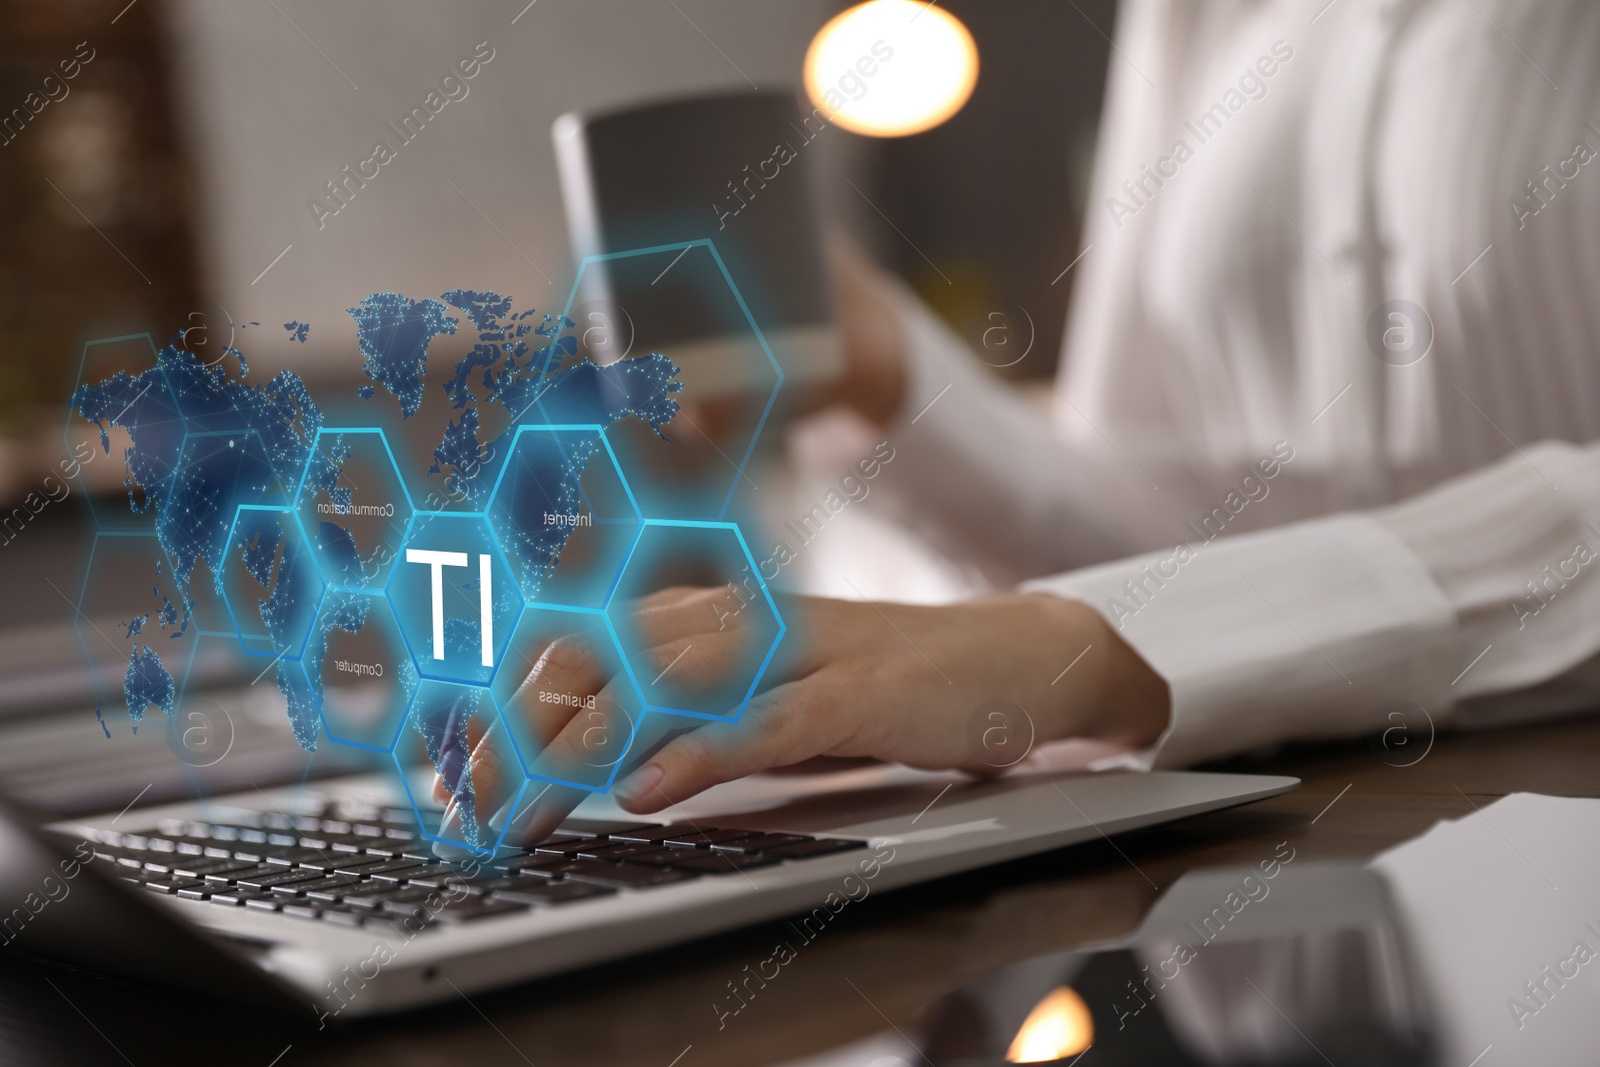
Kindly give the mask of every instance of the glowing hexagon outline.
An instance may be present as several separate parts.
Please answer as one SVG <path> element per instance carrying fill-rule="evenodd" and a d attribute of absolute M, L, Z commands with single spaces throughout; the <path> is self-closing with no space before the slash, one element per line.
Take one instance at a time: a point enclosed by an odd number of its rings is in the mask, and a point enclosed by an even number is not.
<path fill-rule="evenodd" d="M 619 636 L 605 607 L 595 608 L 581 606 L 530 601 L 526 602 L 513 629 L 513 635 L 529 612 L 539 610 L 571 614 L 600 616 L 640 705 L 640 713 L 632 722 L 626 748 L 612 765 L 603 785 L 597 785 L 535 773 L 531 771 L 512 730 L 506 710 L 496 698 L 494 703 L 505 725 L 525 781 L 535 781 L 568 787 L 591 793 L 606 794 L 615 782 L 623 762 L 636 740 L 645 715 L 656 709 L 646 703 L 642 689 L 633 673 Z"/>
<path fill-rule="evenodd" d="M 382 425 L 363 427 L 321 427 L 316 431 L 308 448 L 308 455 L 291 497 L 290 506 L 298 512 L 311 465 L 317 453 L 317 446 L 324 434 L 377 435 L 388 457 L 406 503 L 408 515 L 415 516 L 417 509 Z M 387 580 L 381 587 L 369 586 L 348 586 L 328 580 L 327 575 L 323 573 L 324 582 L 329 588 L 344 592 L 369 593 L 382 593 L 388 586 Z M 311 548 L 320 574 L 325 571 L 314 540 Z M 402 533 L 402 542 L 410 529 L 409 520 Z"/>
<path fill-rule="evenodd" d="M 68 399 L 68 416 L 63 429 L 63 443 L 69 456 L 76 457 L 72 445 L 71 429 L 75 420 L 82 419 L 85 424 L 92 427 L 93 423 L 82 417 L 70 400 L 84 384 L 84 373 L 90 348 L 94 346 L 143 339 L 150 347 L 154 361 L 151 368 L 159 374 L 173 402 L 173 408 L 183 429 L 179 447 L 179 458 L 191 431 L 186 417 L 164 367 L 160 363 L 160 351 L 149 331 L 139 333 L 94 339 L 84 342 L 72 391 Z M 138 527 L 131 526 L 107 528 L 102 522 L 92 494 L 84 490 L 84 498 L 97 532 L 141 532 Z M 77 480 L 82 491 L 84 486 L 81 465 Z"/>
<path fill-rule="evenodd" d="M 476 519 L 482 522 L 490 535 L 489 541 L 511 580 L 511 585 L 518 603 L 526 607 L 527 602 L 516 579 L 516 573 L 485 511 L 431 511 L 413 510 L 401 541 L 402 551 L 409 542 L 417 520 L 428 518 Z M 489 689 L 498 673 L 505 655 L 498 655 L 487 679 L 482 683 L 452 678 L 441 678 L 424 672 L 409 642 L 405 626 L 401 624 L 400 631 L 402 640 L 421 681 L 429 681 L 460 685 L 471 688 Z M 401 619 L 401 613 L 393 603 L 390 590 L 399 572 L 397 565 L 385 583 L 382 592 L 397 620 Z M 520 622 L 522 611 L 519 607 L 515 619 Z M 514 633 L 516 623 L 511 626 Z"/>
<path fill-rule="evenodd" d="M 322 698 L 314 701 L 321 732 L 331 743 L 354 749 L 386 755 L 395 753 L 410 716 L 410 710 L 416 696 L 415 690 L 408 700 L 387 747 L 380 747 L 335 736 L 329 728 Z M 404 646 L 404 634 L 392 604 L 382 590 L 336 588 L 325 583 L 325 589 L 313 617 L 313 629 L 321 617 L 323 609 L 327 606 L 330 592 L 346 596 L 359 596 L 375 602 L 381 602 L 394 620 L 397 631 L 401 632 L 402 650 L 410 658 L 409 647 Z M 312 682 L 309 668 L 303 657 L 294 661 L 306 682 L 309 692 L 314 693 L 317 688 Z M 325 700 L 327 689 L 325 684 L 321 688 Z M 424 680 L 419 673 L 417 689 Z"/>
<path fill-rule="evenodd" d="M 526 433 L 593 431 L 597 433 L 608 455 L 635 515 L 639 520 L 639 528 L 628 548 L 628 552 L 610 580 L 599 610 L 603 610 L 614 595 L 622 574 L 648 522 L 639 506 L 631 486 L 603 426 L 596 424 L 518 424 L 504 462 L 490 490 L 483 514 L 487 517 L 499 493 L 502 482 L 510 468 L 510 463 L 522 435 Z M 529 600 L 523 595 L 524 607 L 545 602 Z M 495 532 L 491 521 L 490 526 L 491 533 Z M 518 625 L 523 616 L 519 612 Z M 522 590 L 518 581 L 519 595 Z M 498 545 L 498 534 L 495 538 Z"/>
<path fill-rule="evenodd" d="M 220 597 L 234 627 L 236 637 L 244 654 L 262 658 L 300 662 L 309 640 L 311 626 L 307 627 L 296 654 L 291 657 L 286 650 L 274 656 L 267 652 L 256 652 L 249 648 L 223 581 L 222 572 L 226 567 L 229 547 L 233 544 L 240 514 L 247 511 L 287 514 L 292 518 L 302 537 L 309 546 L 309 539 L 297 513 L 292 506 L 241 504 L 236 506 L 223 546 L 222 564 L 214 578 Z M 320 611 L 330 587 L 314 554 L 308 551 L 315 575 L 322 588 L 311 611 L 313 622 Z"/>
<path fill-rule="evenodd" d="M 398 733 L 394 750 L 388 753 L 394 765 L 407 801 L 416 817 L 417 827 L 423 838 L 430 841 L 462 848 L 479 855 L 492 856 L 501 848 L 513 820 L 507 819 L 498 832 L 492 846 L 482 849 L 473 849 L 465 841 L 444 837 L 426 829 L 427 823 L 413 793 L 408 772 L 401 760 Z M 402 727 L 411 723 L 413 709 L 425 684 L 430 681 L 441 684 L 481 690 L 485 693 L 496 716 L 503 721 L 504 717 L 501 707 L 493 692 L 485 686 L 478 686 L 474 684 L 433 679 L 422 679 L 407 705 Z M 513 811 L 517 811 L 529 784 L 530 778 L 524 773 L 510 802 Z M 521 755 L 508 733 L 508 740 L 517 756 L 520 769 Z"/>
<path fill-rule="evenodd" d="M 721 507 L 717 512 L 716 521 L 723 521 L 755 448 L 763 433 L 767 422 L 786 377 L 739 289 L 710 237 L 586 256 L 579 263 L 571 290 L 561 313 L 562 322 L 570 323 L 570 314 L 586 269 L 591 264 L 704 246 L 708 250 L 777 376 L 760 417 L 742 456 Z M 555 345 L 553 340 L 550 345 L 538 381 L 542 382 L 547 373 Z M 543 406 L 536 397 L 535 402 L 543 413 Z"/>
<path fill-rule="evenodd" d="M 625 652 L 622 657 L 624 669 L 640 698 L 645 711 L 722 722 L 736 722 L 742 717 L 787 631 L 787 627 L 738 524 L 734 522 L 705 520 L 655 519 L 645 518 L 643 526 L 727 530 L 733 533 L 778 626 L 773 642 L 755 671 L 747 691 L 734 711 L 724 716 L 649 703 L 644 697 L 644 691 Z M 636 539 L 619 577 L 632 561 L 644 532 L 641 528 L 641 537 Z M 603 609 L 609 615 L 616 593 L 615 589 Z"/>

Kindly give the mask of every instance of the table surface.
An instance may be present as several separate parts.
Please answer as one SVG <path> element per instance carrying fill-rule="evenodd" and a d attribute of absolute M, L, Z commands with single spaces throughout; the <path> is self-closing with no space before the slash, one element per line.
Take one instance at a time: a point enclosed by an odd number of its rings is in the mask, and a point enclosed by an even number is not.
<path fill-rule="evenodd" d="M 78 972 L 0 957 L 0 1063 L 252 1064 L 267 1067 L 331 1064 L 613 1065 L 629 1067 L 695 1067 L 772 1063 L 813 1054 L 910 1022 L 934 999 L 989 970 L 1035 955 L 1131 932 L 1160 891 L 1192 867 L 1258 863 L 1286 840 L 1300 857 L 1363 859 L 1507 793 L 1525 791 L 1567 796 L 1600 796 L 1600 717 L 1510 731 L 1440 736 L 1422 759 L 1409 767 L 1390 767 L 1363 742 L 1292 750 L 1218 768 L 1298 776 L 1304 784 L 1286 795 L 1093 844 L 1073 847 L 870 898 L 851 908 L 720 1030 L 713 1006 L 742 968 L 769 955 L 782 923 L 766 924 L 569 975 L 379 1021 L 317 1031 L 310 1009 L 303 1025 Z"/>

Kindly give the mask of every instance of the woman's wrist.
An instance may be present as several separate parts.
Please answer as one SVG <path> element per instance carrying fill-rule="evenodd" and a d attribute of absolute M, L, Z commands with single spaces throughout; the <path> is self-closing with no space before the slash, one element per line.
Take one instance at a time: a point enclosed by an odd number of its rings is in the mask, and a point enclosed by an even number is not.
<path fill-rule="evenodd" d="M 1020 595 L 1048 643 L 1048 666 L 1061 664 L 1038 691 L 1034 706 L 1040 709 L 1039 741 L 1088 738 L 1143 748 L 1156 743 L 1169 724 L 1171 700 L 1168 684 L 1094 609 L 1079 601 L 1038 592 Z"/>

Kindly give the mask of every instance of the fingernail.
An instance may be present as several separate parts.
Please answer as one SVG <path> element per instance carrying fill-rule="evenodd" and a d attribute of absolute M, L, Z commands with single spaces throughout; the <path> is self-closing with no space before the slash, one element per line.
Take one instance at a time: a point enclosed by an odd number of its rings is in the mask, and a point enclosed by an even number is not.
<path fill-rule="evenodd" d="M 444 810 L 436 833 L 438 838 L 461 838 L 460 806 L 453 796 Z M 436 840 L 433 844 L 433 852 L 442 859 L 458 860 L 470 854 L 469 850 L 444 840 Z"/>
<path fill-rule="evenodd" d="M 451 862 L 457 862 L 462 861 L 474 855 L 471 850 L 461 846 L 441 841 L 435 841 L 432 846 L 432 850 L 438 859 Z"/>
<path fill-rule="evenodd" d="M 642 802 L 655 793 L 665 774 L 660 766 L 649 763 L 628 776 L 614 791 L 617 797 L 624 802 Z"/>

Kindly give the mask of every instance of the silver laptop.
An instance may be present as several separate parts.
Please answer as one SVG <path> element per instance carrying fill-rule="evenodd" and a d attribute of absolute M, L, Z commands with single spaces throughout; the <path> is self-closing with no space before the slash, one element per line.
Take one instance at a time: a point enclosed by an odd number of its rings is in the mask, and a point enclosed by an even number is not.
<path fill-rule="evenodd" d="M 467 862 L 441 863 L 416 835 L 416 818 L 378 777 L 350 778 L 89 818 L 35 830 L 15 811 L 0 820 L 0 890 L 15 907 L 0 916 L 0 942 L 120 975 L 316 1014 L 323 1022 L 386 1013 L 650 950 L 764 920 L 789 917 L 797 938 L 810 940 L 853 903 L 897 887 L 1279 794 L 1299 784 L 1294 778 L 1187 772 L 1017 775 L 983 782 L 896 767 L 873 766 L 811 776 L 763 775 L 717 787 L 652 822 L 626 817 L 604 796 L 593 797 L 546 844 Z"/>

